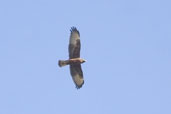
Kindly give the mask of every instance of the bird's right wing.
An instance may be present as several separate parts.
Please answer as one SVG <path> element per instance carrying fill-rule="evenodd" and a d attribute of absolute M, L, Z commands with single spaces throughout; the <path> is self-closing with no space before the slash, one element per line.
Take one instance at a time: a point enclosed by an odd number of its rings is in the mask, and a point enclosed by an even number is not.
<path fill-rule="evenodd" d="M 69 48 L 68 46 L 69 50 L 68 48 L 69 52 L 69 56 L 70 60 L 72 58 L 79 58 L 80 56 L 80 50 L 81 46 L 80 39 L 80 34 L 78 30 L 74 27 L 72 27 L 70 31 L 71 31 L 70 37 Z"/>

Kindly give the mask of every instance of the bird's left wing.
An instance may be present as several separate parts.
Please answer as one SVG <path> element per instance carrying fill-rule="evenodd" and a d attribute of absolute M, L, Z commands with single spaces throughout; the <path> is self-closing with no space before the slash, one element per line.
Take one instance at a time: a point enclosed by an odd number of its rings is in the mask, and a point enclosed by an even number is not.
<path fill-rule="evenodd" d="M 73 64 L 71 65 L 70 66 L 70 72 L 73 80 L 75 84 L 77 89 L 81 88 L 84 83 L 83 74 L 81 67 L 81 65 L 79 64 L 74 64 L 76 65 Z"/>

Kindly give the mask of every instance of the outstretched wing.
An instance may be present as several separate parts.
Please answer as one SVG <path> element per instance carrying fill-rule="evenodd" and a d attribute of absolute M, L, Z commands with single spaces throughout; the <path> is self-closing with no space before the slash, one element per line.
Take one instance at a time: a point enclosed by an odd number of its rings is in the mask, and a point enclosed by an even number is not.
<path fill-rule="evenodd" d="M 70 72 L 73 80 L 75 84 L 77 89 L 81 88 L 84 83 L 83 74 L 81 67 L 81 65 L 79 64 L 74 64 L 70 65 Z"/>
<path fill-rule="evenodd" d="M 69 47 L 68 51 L 69 49 L 69 56 L 70 60 L 72 58 L 79 58 L 80 56 L 80 50 L 81 46 L 80 41 L 80 35 L 78 30 L 74 27 L 72 27 L 70 31 L 71 31 L 70 38 Z"/>

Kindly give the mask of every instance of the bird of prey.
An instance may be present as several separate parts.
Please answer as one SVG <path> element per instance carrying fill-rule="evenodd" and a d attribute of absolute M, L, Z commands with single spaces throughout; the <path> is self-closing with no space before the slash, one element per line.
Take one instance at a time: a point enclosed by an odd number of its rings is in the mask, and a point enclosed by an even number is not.
<path fill-rule="evenodd" d="M 80 51 L 81 47 L 80 38 L 80 34 L 76 27 L 71 27 L 70 39 L 68 48 L 69 54 L 69 59 L 67 60 L 60 60 L 58 61 L 58 65 L 61 67 L 68 65 L 70 66 L 70 73 L 75 84 L 77 89 L 81 88 L 84 83 L 83 74 L 81 67 L 81 64 L 85 62 L 85 60 L 81 58 L 80 57 Z"/>

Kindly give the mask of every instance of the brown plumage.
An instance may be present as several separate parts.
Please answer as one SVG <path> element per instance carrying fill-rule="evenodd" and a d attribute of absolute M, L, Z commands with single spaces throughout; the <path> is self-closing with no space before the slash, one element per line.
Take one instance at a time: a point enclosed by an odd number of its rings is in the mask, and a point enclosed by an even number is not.
<path fill-rule="evenodd" d="M 59 60 L 58 65 L 61 67 L 66 65 L 70 65 L 70 72 L 73 80 L 75 84 L 77 89 L 81 88 L 84 83 L 83 74 L 81 67 L 81 64 L 85 62 L 85 60 L 80 58 L 80 50 L 81 46 L 80 39 L 80 34 L 78 30 L 74 27 L 72 27 L 70 31 L 71 31 L 69 44 L 68 48 L 69 54 L 69 59 L 67 60 Z"/>

